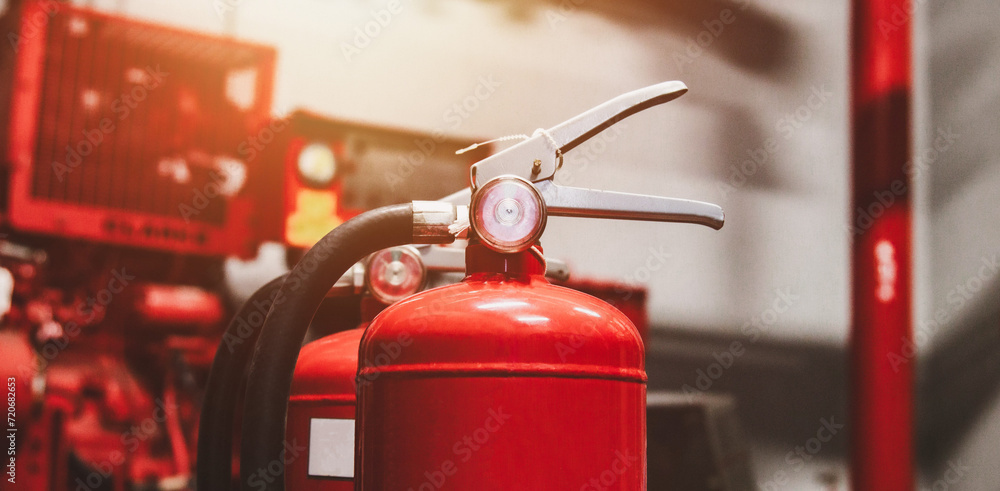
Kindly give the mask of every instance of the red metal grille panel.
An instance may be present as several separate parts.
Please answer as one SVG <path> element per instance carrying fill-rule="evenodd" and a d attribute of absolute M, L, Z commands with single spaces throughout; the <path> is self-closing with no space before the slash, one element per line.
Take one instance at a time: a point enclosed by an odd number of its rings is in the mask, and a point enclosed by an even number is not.
<path fill-rule="evenodd" d="M 198 194 L 216 194 L 221 184 L 234 177 L 219 168 L 223 161 L 245 166 L 245 176 L 252 172 L 239 147 L 269 115 L 274 52 L 269 48 L 104 15 L 63 5 L 59 11 L 51 13 L 38 4 L 34 12 L 27 8 L 22 26 L 23 45 L 18 54 L 20 87 L 16 87 L 12 121 L 22 124 L 22 138 L 12 130 L 12 163 L 22 165 L 23 190 L 14 178 L 11 219 L 37 231 L 187 252 L 232 253 L 244 251 L 253 237 L 249 227 L 248 197 L 219 196 L 199 200 Z M 45 219 L 28 223 L 25 216 L 42 214 Z M 23 130 L 26 123 L 34 128 L 29 138 Z M 27 24 L 45 17 L 45 26 Z M 88 228 L 78 221 L 85 216 Z"/>

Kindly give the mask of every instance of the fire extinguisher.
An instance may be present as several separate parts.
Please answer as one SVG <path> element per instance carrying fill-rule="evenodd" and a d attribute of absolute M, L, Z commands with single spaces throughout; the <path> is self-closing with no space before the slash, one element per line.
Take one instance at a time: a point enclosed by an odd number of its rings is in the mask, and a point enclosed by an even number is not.
<path fill-rule="evenodd" d="M 285 463 L 288 457 L 285 423 L 294 370 L 307 325 L 333 282 L 358 260 L 373 251 L 404 244 L 447 243 L 468 236 L 466 280 L 457 285 L 430 290 L 390 306 L 373 320 L 361 338 L 358 373 L 358 397 L 355 462 L 356 490 L 483 489 L 582 489 L 589 485 L 631 491 L 645 489 L 645 377 L 642 343 L 634 327 L 619 311 L 592 297 L 548 284 L 543 277 L 544 263 L 538 243 L 548 215 L 696 223 L 720 229 L 724 218 L 719 206 L 693 201 L 556 186 L 552 181 L 565 153 L 628 115 L 677 98 L 688 90 L 681 82 L 668 82 L 627 93 L 473 165 L 470 207 L 438 202 L 422 202 L 381 208 L 361 215 L 333 230 L 304 255 L 278 290 L 260 333 L 247 382 L 240 461 L 241 482 L 244 489 L 285 490 Z M 404 340 L 408 344 L 383 365 L 369 363 L 382 343 Z M 255 474 L 270 477 L 250 485 Z"/>

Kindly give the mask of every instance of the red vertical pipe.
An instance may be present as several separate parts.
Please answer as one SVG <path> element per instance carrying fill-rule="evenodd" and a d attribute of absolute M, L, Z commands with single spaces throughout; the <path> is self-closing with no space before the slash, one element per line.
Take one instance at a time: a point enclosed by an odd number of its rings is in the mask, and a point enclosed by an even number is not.
<path fill-rule="evenodd" d="M 852 359 L 852 478 L 854 491 L 892 491 L 913 489 L 913 357 L 911 305 L 911 191 L 909 157 L 910 153 L 911 81 L 911 3 L 907 0 L 852 0 L 851 66 L 852 94 L 853 246 L 852 251 L 853 273 L 851 353 Z"/>

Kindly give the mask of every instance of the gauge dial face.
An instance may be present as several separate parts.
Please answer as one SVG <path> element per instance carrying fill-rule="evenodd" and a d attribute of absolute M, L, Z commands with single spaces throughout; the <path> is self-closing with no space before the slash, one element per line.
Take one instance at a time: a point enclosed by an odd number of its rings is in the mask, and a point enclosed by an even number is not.
<path fill-rule="evenodd" d="M 317 187 L 326 187 L 333 181 L 337 168 L 337 164 L 335 154 L 329 146 L 321 143 L 310 143 L 304 147 L 299 154 L 297 163 L 297 167 L 300 178 L 309 185 Z"/>
<path fill-rule="evenodd" d="M 394 247 L 376 252 L 369 257 L 366 273 L 366 282 L 371 293 L 376 299 L 386 304 L 394 303 L 420 291 L 426 277 L 426 270 L 418 252 L 411 247 Z"/>
<path fill-rule="evenodd" d="M 508 253 L 520 252 L 528 249 L 537 241 L 544 229 L 545 221 L 545 213 L 543 201 L 535 187 L 523 179 L 511 176 L 502 176 L 488 182 L 481 187 L 473 198 L 473 225 L 480 239 L 489 247 L 499 252 Z"/>

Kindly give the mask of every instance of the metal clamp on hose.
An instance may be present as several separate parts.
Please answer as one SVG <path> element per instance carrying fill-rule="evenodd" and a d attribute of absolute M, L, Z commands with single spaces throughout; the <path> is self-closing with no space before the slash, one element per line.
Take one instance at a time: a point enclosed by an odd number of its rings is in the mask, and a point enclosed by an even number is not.
<path fill-rule="evenodd" d="M 413 201 L 412 205 L 413 209 L 413 244 L 447 244 L 455 241 L 457 232 L 452 229 L 457 225 L 468 220 L 468 207 L 455 205 L 450 203 L 437 201 Z"/>

